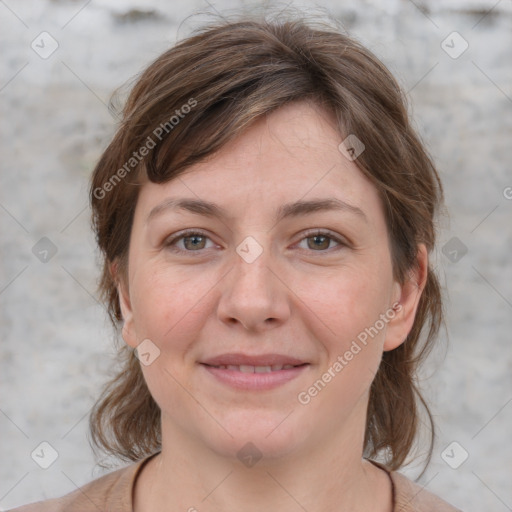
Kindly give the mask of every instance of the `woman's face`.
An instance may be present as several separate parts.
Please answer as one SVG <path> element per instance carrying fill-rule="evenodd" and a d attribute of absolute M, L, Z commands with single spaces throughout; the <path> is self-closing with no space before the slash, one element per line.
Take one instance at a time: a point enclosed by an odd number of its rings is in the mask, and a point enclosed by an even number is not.
<path fill-rule="evenodd" d="M 151 394 L 162 410 L 164 444 L 174 438 L 193 439 L 220 455 L 233 456 L 249 441 L 266 457 L 306 452 L 323 440 L 362 446 L 369 387 L 378 368 L 383 350 L 393 349 L 403 341 L 411 327 L 420 287 L 404 287 L 394 281 L 384 213 L 376 188 L 338 148 L 342 140 L 328 115 L 313 104 L 302 102 L 285 106 L 257 122 L 212 157 L 190 168 L 181 176 L 165 184 L 143 184 L 136 208 L 130 244 L 127 285 L 120 286 L 125 341 L 134 348 L 140 345 L 139 358 Z"/>

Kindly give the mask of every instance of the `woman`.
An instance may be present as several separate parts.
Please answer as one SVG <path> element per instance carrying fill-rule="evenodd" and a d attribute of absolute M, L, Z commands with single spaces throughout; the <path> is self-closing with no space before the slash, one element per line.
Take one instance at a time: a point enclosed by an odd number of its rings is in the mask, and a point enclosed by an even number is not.
<path fill-rule="evenodd" d="M 122 326 L 121 371 L 105 390 L 91 415 L 91 433 L 96 446 L 133 464 L 102 477 L 63 498 L 22 507 L 18 511 L 214 511 L 239 510 L 452 511 L 456 509 L 395 471 L 404 464 L 416 437 L 419 421 L 417 403 L 424 403 L 413 379 L 418 365 L 433 344 L 443 319 L 439 284 L 428 263 L 435 242 L 434 219 L 442 201 L 442 187 L 435 168 L 410 125 L 402 92 L 388 70 L 367 49 L 331 28 L 297 20 L 266 22 L 246 18 L 206 27 L 157 58 L 140 76 L 125 105 L 122 124 L 94 170 L 90 194 L 97 242 L 105 258 L 101 287 L 115 325 Z"/>

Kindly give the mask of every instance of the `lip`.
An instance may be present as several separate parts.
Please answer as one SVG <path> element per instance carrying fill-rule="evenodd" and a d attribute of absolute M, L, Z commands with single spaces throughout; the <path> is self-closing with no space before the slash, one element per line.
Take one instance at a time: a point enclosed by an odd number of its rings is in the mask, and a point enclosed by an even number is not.
<path fill-rule="evenodd" d="M 283 385 L 296 378 L 308 369 L 309 363 L 299 359 L 284 355 L 278 354 L 267 354 L 256 356 L 251 356 L 239 353 L 237 354 L 224 354 L 206 360 L 199 364 L 218 381 L 235 389 L 249 391 L 261 391 L 273 389 Z M 294 365 L 293 368 L 284 369 L 263 373 L 245 373 L 236 369 L 220 368 L 215 366 L 238 366 L 242 365 L 253 366 Z"/>
<path fill-rule="evenodd" d="M 250 355 L 239 353 L 226 353 L 202 361 L 200 363 L 211 366 L 232 365 L 238 366 L 242 365 L 257 366 L 288 365 L 298 366 L 307 363 L 306 361 L 289 356 L 280 354 L 275 354 Z"/>

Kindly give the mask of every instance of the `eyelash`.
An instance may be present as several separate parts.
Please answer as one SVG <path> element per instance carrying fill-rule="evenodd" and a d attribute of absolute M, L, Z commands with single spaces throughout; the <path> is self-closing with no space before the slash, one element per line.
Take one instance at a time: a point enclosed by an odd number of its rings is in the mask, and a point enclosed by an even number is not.
<path fill-rule="evenodd" d="M 175 243 L 182 239 L 196 235 L 202 236 L 210 240 L 210 238 L 206 233 L 198 229 L 189 229 L 178 233 L 165 241 L 164 244 L 170 251 L 178 253 L 186 253 L 191 254 L 198 253 L 199 256 L 205 249 L 201 249 L 194 251 L 183 249 L 178 249 Z M 317 236 L 324 236 L 339 244 L 338 250 L 342 247 L 347 247 L 349 244 L 345 241 L 334 235 L 329 231 L 314 229 L 306 232 L 299 242 L 302 242 L 303 240 Z M 328 253 L 332 252 L 332 247 L 331 249 L 315 251 L 311 250 L 308 252 Z"/>

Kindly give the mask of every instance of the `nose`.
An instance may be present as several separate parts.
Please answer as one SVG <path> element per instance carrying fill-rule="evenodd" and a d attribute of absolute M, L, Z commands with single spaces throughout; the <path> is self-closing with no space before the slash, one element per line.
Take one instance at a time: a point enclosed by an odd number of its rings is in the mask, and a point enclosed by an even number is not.
<path fill-rule="evenodd" d="M 248 262 L 235 251 L 233 255 L 233 265 L 232 269 L 221 282 L 221 292 L 217 312 L 219 319 L 226 324 L 239 325 L 247 330 L 255 332 L 263 332 L 283 324 L 290 317 L 290 307 L 288 289 L 278 275 L 269 250 L 265 249 L 255 261 Z"/>

